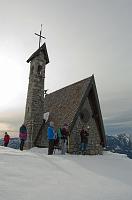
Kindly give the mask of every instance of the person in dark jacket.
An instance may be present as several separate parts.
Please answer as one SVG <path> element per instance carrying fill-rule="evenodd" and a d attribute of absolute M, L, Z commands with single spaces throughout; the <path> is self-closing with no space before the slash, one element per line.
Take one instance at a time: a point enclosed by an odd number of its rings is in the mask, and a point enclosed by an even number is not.
<path fill-rule="evenodd" d="M 83 126 L 80 133 L 81 141 L 81 151 L 83 155 L 86 151 L 88 143 L 88 139 L 89 133 L 88 132 L 90 127 L 89 126 L 87 127 L 88 131 L 86 131 L 86 130 Z"/>
<path fill-rule="evenodd" d="M 25 125 L 23 123 L 22 126 L 21 126 L 19 131 L 20 145 L 20 150 L 23 151 L 23 149 L 25 142 L 27 138 L 27 129 Z"/>
<path fill-rule="evenodd" d="M 54 122 L 51 121 L 48 127 L 47 133 L 48 139 L 48 155 L 52 155 L 54 150 L 54 145 L 55 135 L 54 126 Z"/>
<path fill-rule="evenodd" d="M 5 132 L 4 141 L 4 146 L 7 147 L 10 139 L 10 136 L 6 133 L 8 132 Z"/>
<path fill-rule="evenodd" d="M 61 131 L 61 136 L 62 134 L 61 139 L 61 154 L 65 155 L 66 151 L 67 151 L 68 139 L 69 133 L 68 129 L 68 125 L 65 123 Z"/>

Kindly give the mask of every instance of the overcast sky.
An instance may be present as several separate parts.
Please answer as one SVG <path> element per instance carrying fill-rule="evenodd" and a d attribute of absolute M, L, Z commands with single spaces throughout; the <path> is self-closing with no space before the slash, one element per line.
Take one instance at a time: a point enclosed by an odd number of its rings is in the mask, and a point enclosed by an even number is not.
<path fill-rule="evenodd" d="M 17 131 L 23 121 L 24 117 L 29 75 L 29 64 L 25 62 L 38 47 L 38 38 L 33 34 L 40 31 L 40 24 L 43 23 L 43 34 L 46 38 L 46 43 L 49 56 L 50 62 L 46 67 L 46 87 L 49 93 L 55 90 L 90 76 L 94 73 L 103 117 L 106 126 L 115 126 L 132 127 L 132 38 L 132 0 L 27 0 L 0 0 L 0 130 L 8 130 Z"/>

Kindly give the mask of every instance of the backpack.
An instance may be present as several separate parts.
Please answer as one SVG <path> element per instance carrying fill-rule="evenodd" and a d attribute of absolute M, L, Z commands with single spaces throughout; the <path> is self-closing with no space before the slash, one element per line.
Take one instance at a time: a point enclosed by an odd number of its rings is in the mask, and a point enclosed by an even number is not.
<path fill-rule="evenodd" d="M 57 133 L 57 138 L 61 139 L 62 135 L 62 129 L 60 128 L 58 128 Z"/>
<path fill-rule="evenodd" d="M 59 142 L 62 136 L 61 129 L 62 128 L 58 128 L 55 140 L 54 141 L 54 145 L 57 146 L 59 145 Z"/>

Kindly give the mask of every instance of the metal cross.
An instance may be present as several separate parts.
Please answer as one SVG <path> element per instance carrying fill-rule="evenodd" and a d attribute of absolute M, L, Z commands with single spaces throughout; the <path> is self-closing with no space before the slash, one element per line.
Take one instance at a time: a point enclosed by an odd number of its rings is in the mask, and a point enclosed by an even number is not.
<path fill-rule="evenodd" d="M 35 35 L 39 36 L 39 47 L 40 49 L 41 38 L 47 39 L 41 35 L 42 33 L 42 23 L 41 26 L 40 34 L 35 33 Z"/>

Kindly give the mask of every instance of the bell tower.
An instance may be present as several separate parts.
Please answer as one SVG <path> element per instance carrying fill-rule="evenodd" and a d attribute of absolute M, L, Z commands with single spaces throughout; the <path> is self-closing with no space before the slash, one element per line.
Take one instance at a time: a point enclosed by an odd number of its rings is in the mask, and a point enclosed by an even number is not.
<path fill-rule="evenodd" d="M 28 64 L 30 61 L 30 67 L 29 82 L 27 96 L 25 113 L 25 117 L 24 122 L 27 128 L 28 132 L 28 137 L 27 148 L 30 148 L 34 146 L 34 141 L 43 122 L 44 106 L 44 86 L 45 72 L 45 68 L 49 61 L 46 45 L 45 42 L 37 51 L 33 53 L 29 59 L 27 60 Z"/>

